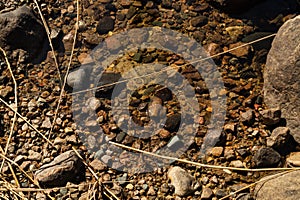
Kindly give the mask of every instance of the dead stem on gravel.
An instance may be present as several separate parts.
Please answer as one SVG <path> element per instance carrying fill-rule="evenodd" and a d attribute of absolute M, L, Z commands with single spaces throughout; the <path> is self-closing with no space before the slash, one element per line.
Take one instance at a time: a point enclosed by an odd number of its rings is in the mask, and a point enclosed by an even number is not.
<path fill-rule="evenodd" d="M 39 187 L 39 184 L 25 171 L 15 162 L 7 157 L 1 153 L 0 152 L 0 157 L 1 157 L 17 167 L 33 184 Z"/>
<path fill-rule="evenodd" d="M 17 95 L 17 85 L 16 80 L 12 71 L 11 66 L 8 60 L 7 55 L 4 49 L 0 47 L 0 49 L 2 52 L 9 71 L 13 80 L 14 86 L 14 92 L 15 104 L 16 109 L 18 104 Z M 13 130 L 15 126 L 15 124 L 17 117 L 16 113 L 14 113 L 14 115 L 10 131 L 9 136 L 7 140 L 6 146 L 5 147 L 4 154 L 5 156 L 8 150 L 9 144 L 11 140 L 13 134 Z M 4 160 L 3 160 L 0 167 L 0 171 L 1 173 L 4 164 Z"/>
<path fill-rule="evenodd" d="M 43 134 L 39 131 L 25 118 L 16 110 L 1 98 L 0 97 L 0 101 L 4 104 L 14 112 L 24 121 L 34 130 L 40 135 L 50 144 L 52 145 L 50 146 L 54 146 L 54 144 Z"/>
<path fill-rule="evenodd" d="M 17 84 L 14 76 L 9 62 L 6 54 L 5 50 L 0 47 L 0 49 L 2 52 L 4 56 L 5 60 L 6 63 L 13 80 L 14 85 L 15 101 L 15 105 L 16 107 L 18 103 L 17 102 Z M 6 145 L 4 152 L 4 155 L 6 155 L 8 148 L 8 146 L 12 137 L 14 125 L 15 125 L 16 118 L 16 114 L 14 114 L 13 120 L 10 132 Z M 1 164 L 0 170 L 1 172 L 4 164 L 4 159 L 3 162 Z"/>
<path fill-rule="evenodd" d="M 54 113 L 54 119 L 53 119 L 49 134 L 48 138 L 50 138 L 50 136 L 53 130 L 54 126 L 56 122 L 57 117 L 59 108 L 61 103 L 63 94 L 64 94 L 64 90 L 67 80 L 67 79 L 73 56 L 76 42 L 77 38 L 78 27 L 79 21 L 79 0 L 76 1 L 77 13 L 75 27 L 75 31 L 73 41 L 71 52 L 68 65 L 67 68 L 66 73 L 64 77 L 63 84 L 61 88 L 61 90 L 57 105 L 56 109 Z"/>
<path fill-rule="evenodd" d="M 205 57 L 206 58 L 197 59 L 181 66 L 182 67 L 192 64 L 193 64 L 205 61 L 219 56 L 230 52 L 235 50 L 246 46 L 252 44 L 265 40 L 272 37 L 276 36 L 276 33 L 274 33 L 258 39 L 252 41 L 241 45 L 227 50 L 223 52 L 209 56 Z M 123 79 L 125 80 L 115 82 L 108 84 L 102 85 L 97 87 L 91 88 L 84 90 L 79 91 L 68 94 L 66 95 L 72 95 L 95 90 L 111 86 L 121 83 L 125 83 L 125 82 L 129 81 L 129 79 Z M 160 71 L 151 73 L 149 74 L 131 78 L 130 80 L 134 79 L 137 78 L 143 78 L 149 76 L 150 76 L 164 72 L 170 70 L 169 67 L 166 67 Z"/>
<path fill-rule="evenodd" d="M 20 185 L 20 184 L 15 173 L 13 168 L 12 167 L 11 163 L 9 162 L 7 162 L 9 168 L 16 183 L 16 185 L 19 189 Z M 0 149 L 3 155 L 4 151 L 3 148 L 0 146 Z M 25 195 L 21 192 L 23 191 L 20 191 L 20 195 L 23 196 Z M 1 177 L 5 182 L 6 180 L 5 179 Z M 5 159 L 2 160 L 5 161 Z"/>
<path fill-rule="evenodd" d="M 295 171 L 300 170 L 298 169 L 291 168 L 291 170 L 282 172 L 266 177 L 265 178 L 250 184 L 249 185 L 244 187 L 221 198 L 218 200 L 224 200 L 244 190 L 254 186 L 259 183 L 268 181 L 282 175 Z"/>
<path fill-rule="evenodd" d="M 6 189 L 7 187 L 6 192 L 7 190 L 9 191 L 14 195 L 16 196 L 14 198 L 17 199 L 16 197 L 17 196 L 22 199 L 26 199 L 26 200 L 28 199 L 24 197 L 26 196 L 22 193 L 20 195 L 19 193 L 15 191 L 13 185 L 4 179 L 5 178 L 0 177 L 3 181 L 5 183 L 4 186 Z"/>
<path fill-rule="evenodd" d="M 73 146 L 72 148 L 73 150 L 76 154 L 82 161 L 83 163 L 88 169 L 97 181 L 97 182 L 100 186 L 101 187 L 103 186 L 103 188 L 116 199 L 118 200 L 118 197 L 115 196 L 113 192 L 111 192 L 108 188 L 104 186 L 103 185 L 102 182 L 100 182 L 99 178 L 92 168 L 88 165 L 79 153 Z"/>
<path fill-rule="evenodd" d="M 51 40 L 50 35 L 51 34 L 49 28 L 41 11 L 38 3 L 36 0 L 33 0 L 36 5 L 40 16 L 44 27 L 46 32 L 50 47 L 51 47 L 51 52 L 52 50 L 53 58 L 55 63 L 55 67 L 56 66 L 59 77 L 60 82 L 62 81 L 61 74 L 59 68 L 59 67 L 55 53 L 53 45 Z"/>
<path fill-rule="evenodd" d="M 255 169 L 243 168 L 229 167 L 214 165 L 204 164 L 187 160 L 185 159 L 181 159 L 173 157 L 161 155 L 154 153 L 145 151 L 131 147 L 121 144 L 110 141 L 108 142 L 119 147 L 125 148 L 126 149 L 131 150 L 145 154 L 164 159 L 172 160 L 183 163 L 194 165 L 199 167 L 217 169 L 224 169 L 236 171 L 258 172 L 261 171 L 284 171 L 291 170 L 300 169 L 300 167 L 294 168 L 261 168 Z"/>

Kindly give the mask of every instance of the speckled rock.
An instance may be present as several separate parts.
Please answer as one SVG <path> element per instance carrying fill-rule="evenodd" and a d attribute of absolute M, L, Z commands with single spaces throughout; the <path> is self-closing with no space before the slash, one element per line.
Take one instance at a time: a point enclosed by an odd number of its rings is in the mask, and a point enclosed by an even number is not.
<path fill-rule="evenodd" d="M 296 141 L 300 144 L 300 124 L 299 120 L 300 112 L 300 101 L 299 96 L 300 86 L 299 82 L 300 64 L 300 16 L 299 16 L 287 21 L 279 30 L 273 41 L 271 50 L 268 55 L 264 73 L 264 100 L 268 107 L 280 107 L 282 114 L 282 118 L 286 119 L 287 125 Z"/>
<path fill-rule="evenodd" d="M 259 200 L 271 200 L 269 199 L 276 200 L 291 200 L 300 199 L 300 179 L 298 178 L 300 175 L 300 171 L 293 171 L 267 180 L 269 177 L 262 178 L 266 180 L 256 185 L 254 199 Z"/>

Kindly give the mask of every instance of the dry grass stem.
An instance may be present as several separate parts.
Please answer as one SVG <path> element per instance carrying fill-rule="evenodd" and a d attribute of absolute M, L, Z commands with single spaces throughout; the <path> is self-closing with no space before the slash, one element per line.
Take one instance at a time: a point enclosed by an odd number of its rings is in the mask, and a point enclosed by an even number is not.
<path fill-rule="evenodd" d="M 59 67 L 56 56 L 53 45 L 51 40 L 50 35 L 51 34 L 49 28 L 41 11 L 38 3 L 36 0 L 33 0 L 36 5 L 40 16 L 42 20 L 43 25 L 46 31 L 47 37 L 49 42 L 49 46 L 50 45 L 53 56 L 54 62 L 55 62 L 55 66 L 56 66 L 59 77 L 60 83 L 62 79 L 61 77 L 61 74 L 59 68 Z"/>
<path fill-rule="evenodd" d="M 269 35 L 255 40 L 241 45 L 227 50 L 223 52 L 203 58 L 194 60 L 189 63 L 182 65 L 181 66 L 181 67 L 205 61 L 210 59 L 230 52 L 235 50 L 246 46 L 252 44 L 265 40 L 272 37 L 276 36 L 276 33 Z M 75 92 L 70 93 L 69 95 L 72 95 L 82 93 L 99 89 L 115 85 L 120 83 L 124 83 L 128 81 L 129 81 L 129 79 L 123 79 L 125 80 L 115 82 L 108 84 L 103 85 L 96 87 L 83 90 Z M 149 76 L 153 76 L 160 73 L 168 71 L 173 69 L 168 66 L 161 70 L 161 71 L 150 73 L 149 74 L 135 77 L 132 77 L 130 80 L 134 79 L 139 78 L 143 78 Z"/>
<path fill-rule="evenodd" d="M 17 92 L 17 85 L 16 80 L 12 71 L 11 66 L 8 60 L 7 55 L 4 49 L 0 47 L 0 49 L 2 52 L 4 56 L 6 64 L 13 80 L 14 86 L 14 91 L 15 107 L 17 108 L 18 103 Z M 7 140 L 6 147 L 5 145 L 4 155 L 6 155 L 12 137 L 15 124 L 17 117 L 16 113 L 14 113 L 13 121 L 11 127 L 8 139 Z M 0 170 L 1 172 L 4 164 L 4 159 L 1 164 Z"/>
<path fill-rule="evenodd" d="M 62 100 L 62 97 L 64 93 L 64 89 L 67 81 L 67 76 L 68 78 L 69 71 L 72 61 L 73 56 L 76 43 L 77 37 L 78 28 L 79 18 L 79 0 L 77 0 L 76 3 L 77 10 L 77 14 L 75 28 L 74 36 L 73 41 L 71 52 L 71 53 L 68 64 L 65 76 L 64 77 L 63 83 L 60 94 L 56 109 L 54 113 L 54 117 L 49 134 L 49 138 L 53 130 L 54 126 L 56 122 L 57 117 L 59 108 Z"/>
<path fill-rule="evenodd" d="M 31 182 L 37 186 L 39 186 L 37 182 L 25 171 L 15 162 L 7 157 L 1 153 L 0 152 L 0 157 L 1 157 L 6 160 L 10 162 L 10 163 L 14 165 L 28 178 Z"/>
<path fill-rule="evenodd" d="M 109 143 L 110 143 L 123 148 L 126 149 L 138 152 L 160 158 L 170 160 L 172 160 L 183 163 L 194 165 L 199 167 L 217 169 L 224 169 L 236 171 L 259 172 L 257 171 L 283 171 L 295 169 L 300 169 L 300 168 L 267 168 L 253 169 L 243 168 L 229 167 L 214 165 L 204 164 L 187 160 L 168 156 L 161 155 L 154 153 L 145 151 L 131 147 L 121 144 L 110 141 Z"/>

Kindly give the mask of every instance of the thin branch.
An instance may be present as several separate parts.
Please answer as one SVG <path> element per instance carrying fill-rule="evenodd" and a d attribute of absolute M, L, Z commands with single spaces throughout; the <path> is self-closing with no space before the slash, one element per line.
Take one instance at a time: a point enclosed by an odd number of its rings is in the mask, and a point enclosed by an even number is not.
<path fill-rule="evenodd" d="M 56 68 L 57 68 L 57 70 L 59 77 L 60 83 L 62 79 L 61 77 L 61 74 L 59 68 L 59 67 L 55 53 L 53 45 L 51 40 L 50 35 L 51 34 L 49 28 L 41 11 L 38 3 L 36 0 L 33 0 L 37 7 L 38 11 L 43 23 L 44 27 L 45 28 L 49 43 L 49 45 L 50 45 L 54 60 Z"/>
<path fill-rule="evenodd" d="M 8 60 L 7 55 L 4 49 L 0 47 L 0 51 L 1 50 L 3 54 L 8 68 L 10 73 L 13 80 L 14 86 L 14 92 L 15 104 L 16 109 L 18 105 L 17 90 L 17 83 L 11 68 L 11 66 Z M 17 117 L 16 113 L 14 113 L 13 121 L 11 127 L 9 136 L 5 147 L 4 154 L 5 156 L 8 150 L 9 145 L 12 138 L 13 132 L 15 125 L 15 124 Z M 4 159 L 1 164 L 0 170 L 1 172 L 4 164 Z"/>
<path fill-rule="evenodd" d="M 131 147 L 121 144 L 110 141 L 108 142 L 119 147 L 121 147 L 125 149 L 131 150 L 156 157 L 169 160 L 173 160 L 179 162 L 193 165 L 206 168 L 221 169 L 225 169 L 237 171 L 257 172 L 260 171 L 284 171 L 294 169 L 300 169 L 300 167 L 298 168 L 267 168 L 253 169 L 243 168 L 229 167 L 214 165 L 204 164 L 187 160 L 168 156 L 161 155 L 154 153 L 145 151 Z"/>
<path fill-rule="evenodd" d="M 58 102 L 54 115 L 54 117 L 49 134 L 49 138 L 53 130 L 54 126 L 56 122 L 57 117 L 59 108 L 62 100 L 62 98 L 64 91 L 67 80 L 68 74 L 69 74 L 69 70 L 71 65 L 74 52 L 75 46 L 76 44 L 79 20 L 79 0 L 76 1 L 77 7 L 77 14 L 75 28 L 74 37 L 72 47 L 71 54 L 69 60 L 69 61 L 66 72 L 63 82 L 63 83 L 60 94 Z"/>
<path fill-rule="evenodd" d="M 213 55 L 203 58 L 194 60 L 186 64 L 182 65 L 181 66 L 181 67 L 205 61 L 219 56 L 230 52 L 235 50 L 246 46 L 252 44 L 265 40 L 272 37 L 276 36 L 276 33 L 274 33 L 261 38 L 255 40 L 241 45 L 227 50 L 223 52 Z M 87 89 L 75 92 L 73 92 L 67 95 L 72 95 L 82 93 L 99 89 L 115 85 L 120 83 L 124 83 L 130 80 L 139 78 L 143 78 L 148 76 L 152 76 L 157 74 L 171 70 L 173 68 L 169 68 L 169 66 L 157 72 L 150 73 L 146 75 L 142 75 L 137 77 L 133 77 L 129 79 L 125 79 L 121 81 L 114 82 L 112 83 L 99 86 L 92 88 Z"/>

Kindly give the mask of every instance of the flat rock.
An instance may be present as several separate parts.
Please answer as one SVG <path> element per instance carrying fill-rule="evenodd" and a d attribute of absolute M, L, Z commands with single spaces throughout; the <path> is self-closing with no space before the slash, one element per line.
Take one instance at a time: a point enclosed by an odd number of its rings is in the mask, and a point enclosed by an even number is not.
<path fill-rule="evenodd" d="M 51 162 L 42 166 L 35 174 L 35 178 L 40 184 L 41 185 L 45 187 L 55 187 L 64 186 L 69 182 L 73 182 L 81 176 L 84 176 L 85 171 L 83 163 L 73 150 L 70 150 L 58 156 Z"/>
<path fill-rule="evenodd" d="M 268 55 L 264 73 L 264 98 L 265 102 L 268 107 L 280 107 L 282 114 L 282 118 L 286 119 L 287 125 L 296 141 L 300 144 L 300 106 L 300 97 L 299 99 L 300 85 L 299 79 L 300 73 L 300 16 L 298 16 L 290 20 L 289 20 L 282 25 L 273 41 L 271 50 Z"/>
<path fill-rule="evenodd" d="M 42 24 L 33 14 L 29 7 L 23 6 L 12 11 L 5 13 L 0 14 L 0 47 L 11 50 L 15 50 L 20 49 L 24 50 L 29 56 L 32 60 L 35 56 L 39 55 L 46 39 L 47 38 L 45 30 Z"/>
<path fill-rule="evenodd" d="M 268 177 L 262 178 L 266 180 L 266 181 L 260 183 L 256 185 L 254 195 L 254 199 L 259 200 L 268 200 L 272 199 L 273 200 L 291 200 L 300 199 L 300 179 L 298 178 L 300 175 L 300 171 L 293 171 L 267 180 L 270 177 Z"/>
<path fill-rule="evenodd" d="M 199 186 L 195 180 L 195 178 L 188 173 L 188 172 L 181 168 L 177 166 L 175 166 L 170 169 L 168 173 L 168 177 L 171 181 L 171 183 L 175 188 L 175 194 L 181 196 L 185 196 L 191 193 Z"/>

